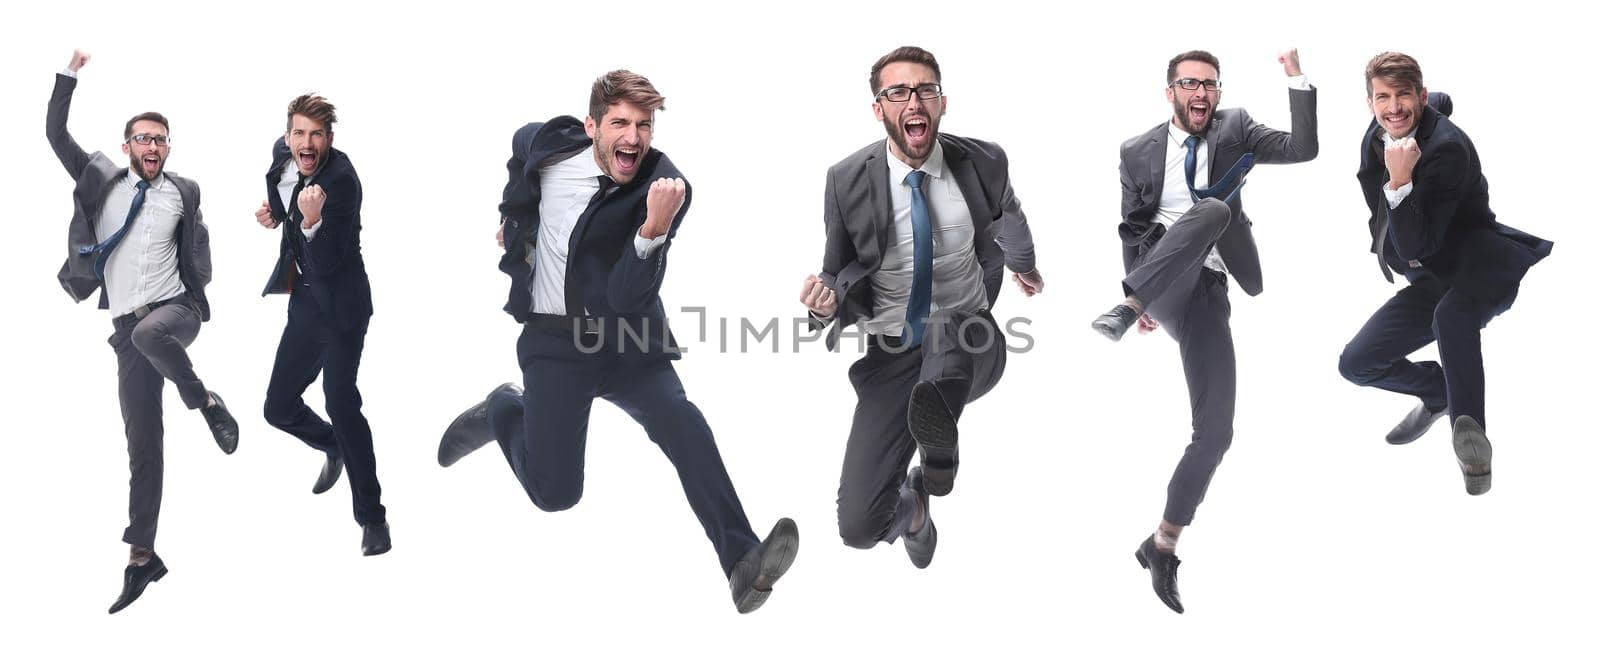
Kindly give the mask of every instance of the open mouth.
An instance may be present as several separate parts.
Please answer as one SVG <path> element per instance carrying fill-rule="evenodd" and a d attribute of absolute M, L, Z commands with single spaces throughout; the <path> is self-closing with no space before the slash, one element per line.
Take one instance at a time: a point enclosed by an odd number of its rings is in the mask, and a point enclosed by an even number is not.
<path fill-rule="evenodd" d="M 1187 110 L 1189 123 L 1193 126 L 1203 126 L 1208 119 L 1211 111 L 1210 103 L 1200 102 L 1188 104 Z"/>
<path fill-rule="evenodd" d="M 1400 114 L 1391 114 L 1383 116 L 1385 123 L 1391 127 L 1398 128 L 1402 128 L 1408 125 L 1411 117 L 1411 113 L 1404 113 Z"/>
<path fill-rule="evenodd" d="M 920 117 L 915 117 L 907 120 L 904 125 L 904 132 L 909 141 L 917 143 L 921 143 L 925 142 L 928 136 L 930 128 L 928 121 Z"/>
<path fill-rule="evenodd" d="M 303 149 L 297 152 L 296 157 L 297 164 L 300 170 L 304 172 L 309 172 L 314 170 L 317 162 L 317 155 L 315 151 L 311 149 Z"/>
<path fill-rule="evenodd" d="M 614 156 L 613 160 L 618 174 L 626 175 L 631 174 L 636 170 L 641 152 L 636 147 L 619 147 L 614 150 Z"/>

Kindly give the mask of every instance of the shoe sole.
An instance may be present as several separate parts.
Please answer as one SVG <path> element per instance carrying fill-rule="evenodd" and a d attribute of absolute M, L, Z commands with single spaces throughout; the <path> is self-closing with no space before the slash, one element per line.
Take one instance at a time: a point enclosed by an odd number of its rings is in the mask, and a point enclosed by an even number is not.
<path fill-rule="evenodd" d="M 766 549 L 762 552 L 760 570 L 751 587 L 736 605 L 738 613 L 748 613 L 760 608 L 766 602 L 776 581 L 782 577 L 791 566 L 798 552 L 798 528 L 792 520 L 786 518 L 779 521 L 769 534 Z"/>
<path fill-rule="evenodd" d="M 451 438 L 458 435 L 470 435 L 458 429 L 473 422 L 474 414 L 482 407 L 485 424 L 487 424 L 487 406 L 492 397 L 509 386 L 520 396 L 521 391 L 512 384 L 507 383 L 496 387 L 481 401 L 457 416 L 447 428 L 441 439 L 437 456 L 437 461 L 441 467 L 449 467 L 467 455 L 481 448 L 494 440 L 492 428 L 481 441 L 468 437 L 464 443 L 454 443 Z M 472 447 L 459 455 L 452 456 L 446 451 L 446 447 L 453 447 L 459 444 Z"/>
<path fill-rule="evenodd" d="M 946 496 L 953 490 L 953 484 L 959 466 L 957 425 L 942 397 L 931 383 L 919 382 L 913 388 L 907 414 L 908 427 L 921 452 L 924 486 L 931 496 Z"/>
<path fill-rule="evenodd" d="M 1467 493 L 1474 496 L 1486 493 L 1491 488 L 1491 471 L 1492 447 L 1484 431 L 1475 424 L 1464 421 L 1457 426 L 1462 427 L 1453 440 L 1453 446 L 1464 480 Z M 1481 474 L 1474 473 L 1482 470 Z"/>
<path fill-rule="evenodd" d="M 1091 328 L 1101 335 L 1114 342 L 1119 342 L 1121 338 L 1125 335 L 1128 329 L 1124 328 L 1119 332 L 1116 328 L 1109 324 L 1103 323 L 1097 320 L 1091 323 Z"/>

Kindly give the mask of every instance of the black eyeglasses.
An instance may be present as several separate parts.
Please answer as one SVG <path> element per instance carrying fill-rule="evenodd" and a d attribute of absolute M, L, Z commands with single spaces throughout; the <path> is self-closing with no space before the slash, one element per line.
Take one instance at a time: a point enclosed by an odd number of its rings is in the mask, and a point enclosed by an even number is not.
<path fill-rule="evenodd" d="M 167 146 L 171 139 L 166 135 L 139 133 L 130 137 L 125 141 L 136 143 L 140 145 L 148 145 L 153 143 L 158 146 Z"/>
<path fill-rule="evenodd" d="M 921 100 L 933 100 L 942 97 L 942 90 L 940 85 L 936 83 L 930 83 L 917 86 L 914 88 L 902 85 L 887 88 L 879 92 L 877 96 L 887 101 L 899 103 L 909 101 L 914 93 Z"/>
<path fill-rule="evenodd" d="M 1220 81 L 1213 79 L 1182 78 L 1169 83 L 1169 85 L 1178 86 L 1185 90 L 1192 91 L 1200 89 L 1203 86 L 1208 91 L 1216 91 L 1220 89 L 1221 85 Z"/>

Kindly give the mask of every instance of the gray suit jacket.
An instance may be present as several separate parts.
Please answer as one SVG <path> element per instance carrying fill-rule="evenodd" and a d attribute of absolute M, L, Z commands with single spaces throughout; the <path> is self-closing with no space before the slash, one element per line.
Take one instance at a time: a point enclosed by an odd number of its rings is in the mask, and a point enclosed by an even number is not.
<path fill-rule="evenodd" d="M 1217 110 L 1203 138 L 1209 146 L 1209 181 L 1215 182 L 1246 153 L 1255 153 L 1256 163 L 1295 163 L 1312 160 L 1318 153 L 1316 109 L 1316 90 L 1289 90 L 1292 132 L 1286 133 L 1258 124 L 1242 109 Z M 1121 145 L 1122 222 L 1119 227 L 1126 271 L 1131 271 L 1135 259 L 1164 235 L 1164 227 L 1155 219 L 1162 194 L 1167 153 L 1169 120 Z M 1216 246 L 1224 263 L 1243 291 L 1253 296 L 1262 291 L 1261 267 L 1248 216 L 1242 212 L 1242 193 L 1228 202 L 1232 212 L 1232 219 Z"/>
<path fill-rule="evenodd" d="M 69 226 L 67 259 L 58 273 L 58 280 L 75 301 L 81 302 L 102 285 L 94 272 L 93 257 L 80 255 L 79 248 L 95 246 L 101 239 L 94 231 L 111 183 L 118 177 L 128 173 L 128 166 L 119 166 L 100 151 L 89 155 L 76 143 L 67 130 L 67 121 L 76 79 L 58 73 L 47 113 L 47 138 L 59 160 L 76 182 L 73 194 L 74 214 Z M 209 320 L 209 306 L 203 291 L 212 274 L 208 232 L 199 212 L 200 194 L 197 183 L 167 171 L 165 176 L 177 187 L 184 205 L 177 231 L 179 278 L 203 320 Z M 99 302 L 100 309 L 108 308 L 108 299 L 102 289 Z"/>
<path fill-rule="evenodd" d="M 828 170 L 824 200 L 826 243 L 820 278 L 834 290 L 839 304 L 826 343 L 832 350 L 843 327 L 871 318 L 875 312 L 870 277 L 880 269 L 885 251 L 894 241 L 885 139 L 857 151 Z M 1032 235 L 1009 181 L 1007 156 L 997 144 L 942 133 L 938 138 L 943 147 L 945 160 L 968 204 L 974 226 L 974 248 L 982 270 L 986 296 L 992 310 L 1001 286 L 1005 267 L 1023 274 L 1035 269 Z M 827 322 L 816 322 L 818 328 Z"/>

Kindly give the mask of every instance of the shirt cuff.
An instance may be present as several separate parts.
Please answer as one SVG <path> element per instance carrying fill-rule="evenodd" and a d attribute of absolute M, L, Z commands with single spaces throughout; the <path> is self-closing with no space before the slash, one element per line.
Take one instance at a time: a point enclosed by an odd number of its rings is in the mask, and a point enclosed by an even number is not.
<path fill-rule="evenodd" d="M 1399 206 L 1402 201 L 1409 195 L 1413 187 L 1413 183 L 1408 183 L 1395 190 L 1390 188 L 1390 186 L 1387 182 L 1383 187 L 1383 191 L 1387 199 L 1389 208 L 1393 209 Z"/>
<path fill-rule="evenodd" d="M 61 70 L 60 75 L 75 79 L 78 77 L 76 72 L 68 68 Z"/>
<path fill-rule="evenodd" d="M 305 229 L 302 224 L 302 231 L 304 234 L 307 241 L 308 242 L 312 241 L 324 224 L 320 221 L 309 229 Z"/>
<path fill-rule="evenodd" d="M 1291 76 L 1288 82 L 1290 89 L 1297 90 L 1308 90 L 1312 89 L 1306 75 L 1303 74 L 1295 76 Z"/>
<path fill-rule="evenodd" d="M 651 258 L 656 250 L 666 241 L 667 235 L 663 234 L 653 239 L 646 239 L 636 233 L 634 239 L 634 247 L 638 258 L 642 260 Z"/>

